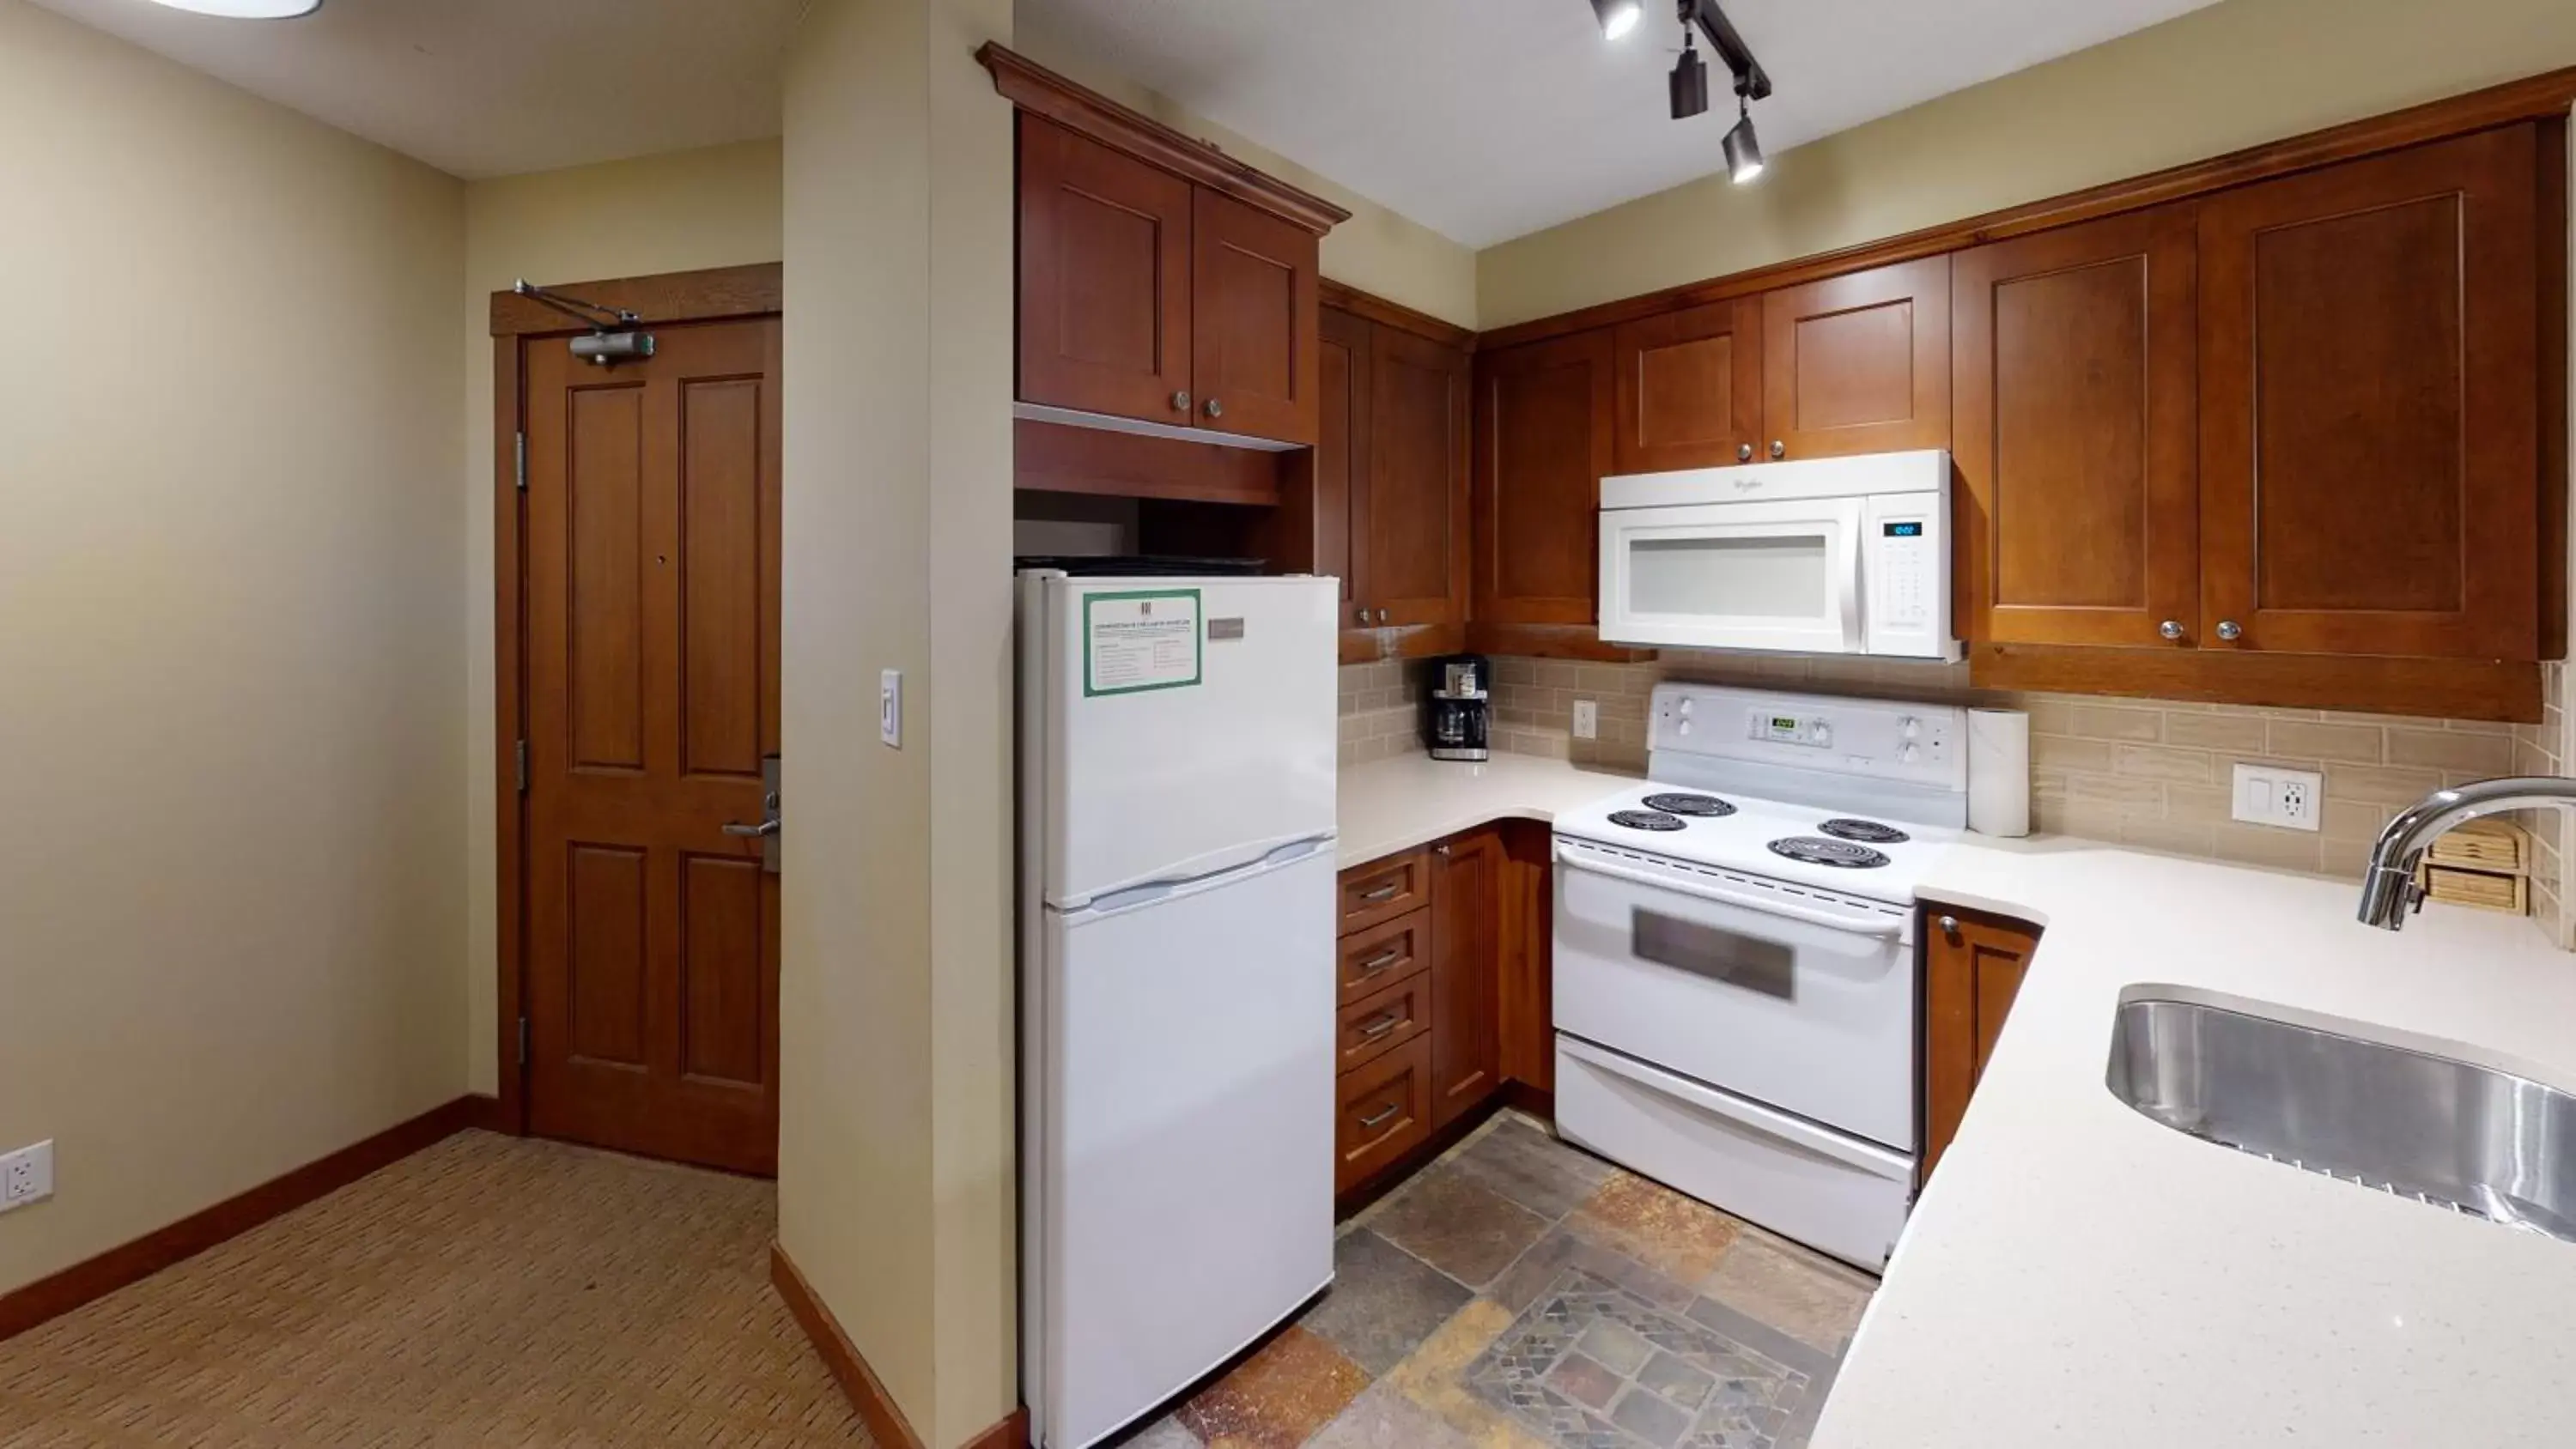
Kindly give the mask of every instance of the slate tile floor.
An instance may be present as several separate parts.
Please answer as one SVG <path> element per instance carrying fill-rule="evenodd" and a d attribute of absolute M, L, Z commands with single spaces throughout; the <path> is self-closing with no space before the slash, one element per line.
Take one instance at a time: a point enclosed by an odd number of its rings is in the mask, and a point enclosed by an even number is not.
<path fill-rule="evenodd" d="M 1335 1287 L 1296 1322 L 1165 1418 L 1127 1437 L 1128 1449 L 1733 1449 L 1794 1449 L 1805 1444 L 1875 1280 L 1561 1143 L 1534 1120 L 1508 1111 L 1340 1229 Z"/>

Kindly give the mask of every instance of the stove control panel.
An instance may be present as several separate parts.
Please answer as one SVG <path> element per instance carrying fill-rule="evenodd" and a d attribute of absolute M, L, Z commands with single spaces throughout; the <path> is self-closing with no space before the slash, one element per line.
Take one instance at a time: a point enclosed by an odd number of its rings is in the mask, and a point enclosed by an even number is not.
<path fill-rule="evenodd" d="M 1832 720 L 1820 714 L 1778 713 L 1757 708 L 1748 712 L 1748 738 L 1820 749 L 1830 749 L 1834 740 Z"/>
<path fill-rule="evenodd" d="M 1671 760 L 1695 759 L 1737 765 L 1771 765 L 1846 776 L 1900 781 L 1948 790 L 1965 789 L 1965 711 L 1957 707 L 1884 700 L 1781 694 L 1722 686 L 1667 682 L 1655 689 L 1650 724 L 1650 748 Z"/>

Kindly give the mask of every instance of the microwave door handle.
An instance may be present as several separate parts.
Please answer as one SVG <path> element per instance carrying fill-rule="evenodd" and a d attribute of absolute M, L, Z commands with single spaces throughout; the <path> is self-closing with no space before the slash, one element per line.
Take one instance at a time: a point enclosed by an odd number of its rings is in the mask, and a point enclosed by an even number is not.
<path fill-rule="evenodd" d="M 1718 903 L 1776 915 L 1794 921 L 1867 938 L 1880 939 L 1896 937 L 1906 928 L 1902 918 L 1877 922 L 1804 908 L 1792 902 L 1734 893 L 1720 888 L 1715 882 L 1681 881 L 1627 868 L 1586 855 L 1575 855 L 1560 845 L 1554 855 L 1560 864 L 1632 883 L 1660 888 Z"/>
<path fill-rule="evenodd" d="M 1841 631 L 1847 653 L 1866 653 L 1867 647 L 1861 616 L 1863 595 L 1867 584 L 1866 574 L 1870 553 L 1865 543 L 1866 512 L 1861 499 L 1845 500 L 1837 510 L 1842 524 L 1842 543 L 1846 553 L 1842 574 L 1844 585 L 1841 601 Z"/>

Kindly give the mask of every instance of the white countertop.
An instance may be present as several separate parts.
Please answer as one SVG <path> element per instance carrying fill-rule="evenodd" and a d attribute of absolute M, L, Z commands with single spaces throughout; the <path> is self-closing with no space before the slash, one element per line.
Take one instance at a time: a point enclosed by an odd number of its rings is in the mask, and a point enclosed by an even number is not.
<path fill-rule="evenodd" d="M 1921 1201 L 1846 1359 L 1813 1442 L 1820 1449 L 2018 1449 L 2022 1446 L 2487 1445 L 2576 1443 L 2576 1248 L 2231 1152 L 2158 1126 L 2114 1098 L 2103 1083 L 2115 1008 L 2127 985 L 2176 984 L 2342 1018 L 2392 1036 L 2576 1089 L 2576 956 L 2556 951 L 2528 919 L 2432 905 L 2395 935 L 2355 923 L 2355 883 L 2145 854 L 2080 840 L 1968 838 L 1931 867 L 1920 897 L 2035 920 L 2046 930 L 1967 1116 Z M 1516 755 L 1465 767 L 1411 755 L 1342 771 L 1340 861 L 1354 865 L 1504 816 L 1545 820 L 1624 786 L 1633 777 Z"/>

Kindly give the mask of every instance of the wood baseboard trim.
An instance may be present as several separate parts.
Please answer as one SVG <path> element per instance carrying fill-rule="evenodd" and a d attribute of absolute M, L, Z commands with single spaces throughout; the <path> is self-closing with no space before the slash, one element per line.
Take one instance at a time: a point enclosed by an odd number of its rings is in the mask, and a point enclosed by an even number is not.
<path fill-rule="evenodd" d="M 103 1297 L 331 1193 L 458 1132 L 498 1120 L 498 1102 L 492 1097 L 469 1095 L 458 1098 L 127 1243 L 0 1296 L 0 1341 L 6 1340 Z"/>
<path fill-rule="evenodd" d="M 926 1449 L 923 1443 L 879 1378 L 780 1244 L 772 1243 L 771 1274 L 774 1287 L 854 1407 L 873 1440 L 883 1449 Z"/>
<path fill-rule="evenodd" d="M 1023 1406 L 1014 1410 L 1009 1416 L 970 1439 L 961 1449 L 1030 1449 L 1031 1443 L 1027 1409 Z"/>

